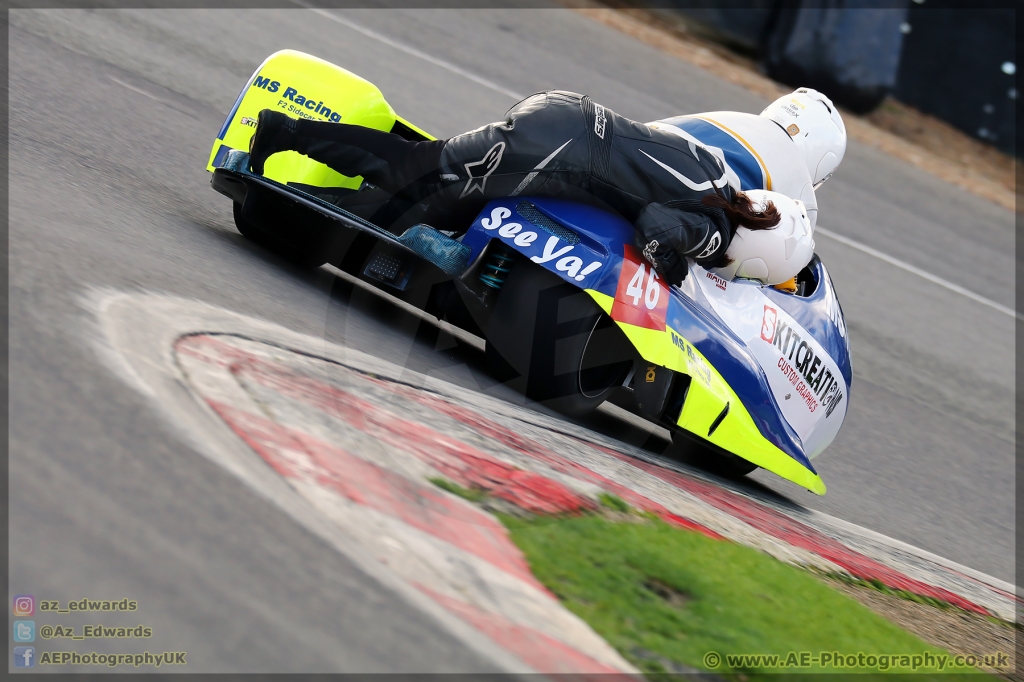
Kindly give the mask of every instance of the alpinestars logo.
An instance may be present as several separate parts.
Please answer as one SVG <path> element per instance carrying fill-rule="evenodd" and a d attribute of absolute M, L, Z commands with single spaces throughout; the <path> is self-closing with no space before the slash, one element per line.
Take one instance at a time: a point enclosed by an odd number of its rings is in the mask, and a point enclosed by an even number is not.
<path fill-rule="evenodd" d="M 719 232 L 714 232 L 708 245 L 695 259 L 696 260 L 707 258 L 713 254 L 721 244 L 721 236 Z"/>
<path fill-rule="evenodd" d="M 480 161 L 468 163 L 464 166 L 469 177 L 465 186 L 458 199 L 465 197 L 477 189 L 481 194 L 485 194 L 486 183 L 488 178 L 500 164 L 505 146 L 503 141 L 497 143 L 489 149 Z"/>

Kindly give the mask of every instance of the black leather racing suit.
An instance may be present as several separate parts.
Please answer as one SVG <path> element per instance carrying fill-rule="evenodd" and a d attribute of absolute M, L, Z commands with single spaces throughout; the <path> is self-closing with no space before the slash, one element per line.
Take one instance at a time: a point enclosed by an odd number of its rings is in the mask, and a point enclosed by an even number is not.
<path fill-rule="evenodd" d="M 516 195 L 555 196 L 605 205 L 621 214 L 635 225 L 637 245 L 670 282 L 680 282 L 686 275 L 685 256 L 703 265 L 718 264 L 728 246 L 733 232 L 722 210 L 701 205 L 701 198 L 717 191 L 730 201 L 735 197 L 719 161 L 703 148 L 669 132 L 656 130 L 618 115 L 584 96 L 562 91 L 548 91 L 528 97 L 510 109 L 503 120 L 443 141 L 411 143 L 389 134 L 363 130 L 357 135 L 356 127 L 301 120 L 296 123 L 300 142 L 292 147 L 348 176 L 361 175 L 386 190 L 424 201 L 443 214 L 475 215 L 490 199 Z M 319 133 L 322 129 L 331 133 L 330 143 Z"/>

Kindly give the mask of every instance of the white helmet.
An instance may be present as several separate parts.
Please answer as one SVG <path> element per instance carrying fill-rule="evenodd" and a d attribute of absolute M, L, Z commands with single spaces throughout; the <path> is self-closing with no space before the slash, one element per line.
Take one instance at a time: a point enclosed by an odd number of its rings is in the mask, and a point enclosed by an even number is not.
<path fill-rule="evenodd" d="M 792 93 L 779 98 L 763 110 L 760 115 L 775 121 L 787 132 L 796 144 L 806 164 L 815 190 L 829 179 L 843 159 L 847 143 L 846 129 L 840 114 L 830 99 L 818 91 L 807 88 L 799 88 Z"/>
<path fill-rule="evenodd" d="M 729 265 L 715 270 L 717 274 L 730 281 L 736 278 L 755 279 L 765 285 L 776 285 L 792 279 L 810 262 L 814 252 L 814 243 L 811 226 L 803 202 L 795 200 L 777 192 L 757 189 L 744 192 L 755 207 L 760 205 L 762 211 L 770 200 L 781 214 L 781 220 L 775 227 L 761 230 L 752 230 L 739 225 L 725 254 L 733 260 Z"/>

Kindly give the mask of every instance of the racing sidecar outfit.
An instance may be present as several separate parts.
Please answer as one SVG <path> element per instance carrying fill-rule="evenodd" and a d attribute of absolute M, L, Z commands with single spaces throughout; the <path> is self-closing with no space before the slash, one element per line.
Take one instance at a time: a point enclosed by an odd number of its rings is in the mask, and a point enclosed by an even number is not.
<path fill-rule="evenodd" d="M 395 135 L 342 124 L 303 120 L 286 123 L 292 132 L 271 138 L 272 151 L 297 150 L 347 176 L 361 176 L 386 190 L 423 200 L 447 215 L 475 215 L 489 199 L 520 195 L 554 196 L 600 204 L 615 210 L 635 225 L 637 245 L 670 283 L 680 283 L 687 273 L 686 256 L 706 267 L 720 266 L 734 230 L 722 210 L 701 204 L 702 197 L 716 192 L 732 203 L 739 185 L 731 185 L 724 165 L 712 153 L 675 132 L 659 130 L 618 115 L 583 95 L 561 91 L 536 93 L 511 108 L 503 120 L 452 138 L 442 144 L 406 141 Z M 259 139 L 253 145 L 254 170 L 268 154 Z"/>
<path fill-rule="evenodd" d="M 767 117 L 742 112 L 719 111 L 673 117 L 648 123 L 649 127 L 678 135 L 684 139 L 703 146 L 725 164 L 730 180 L 742 190 L 761 189 L 776 191 L 793 199 L 802 200 L 813 230 L 818 211 L 812 178 L 792 139 L 783 127 Z"/>

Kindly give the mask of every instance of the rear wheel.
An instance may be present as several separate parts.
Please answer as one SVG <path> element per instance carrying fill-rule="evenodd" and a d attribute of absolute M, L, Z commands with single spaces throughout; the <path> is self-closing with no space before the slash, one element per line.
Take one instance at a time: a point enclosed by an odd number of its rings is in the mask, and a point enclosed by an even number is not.
<path fill-rule="evenodd" d="M 597 408 L 624 379 L 632 365 L 633 353 L 632 346 L 618 327 L 597 305 L 588 294 L 546 270 L 522 260 L 514 266 L 501 288 L 492 310 L 488 327 L 486 353 L 489 369 L 512 387 L 533 399 L 571 416 L 580 416 Z"/>
<path fill-rule="evenodd" d="M 716 475 L 731 479 L 740 479 L 757 469 L 757 465 L 734 454 L 716 448 L 698 439 L 673 430 L 672 434 L 675 458 L 687 464 Z"/>

